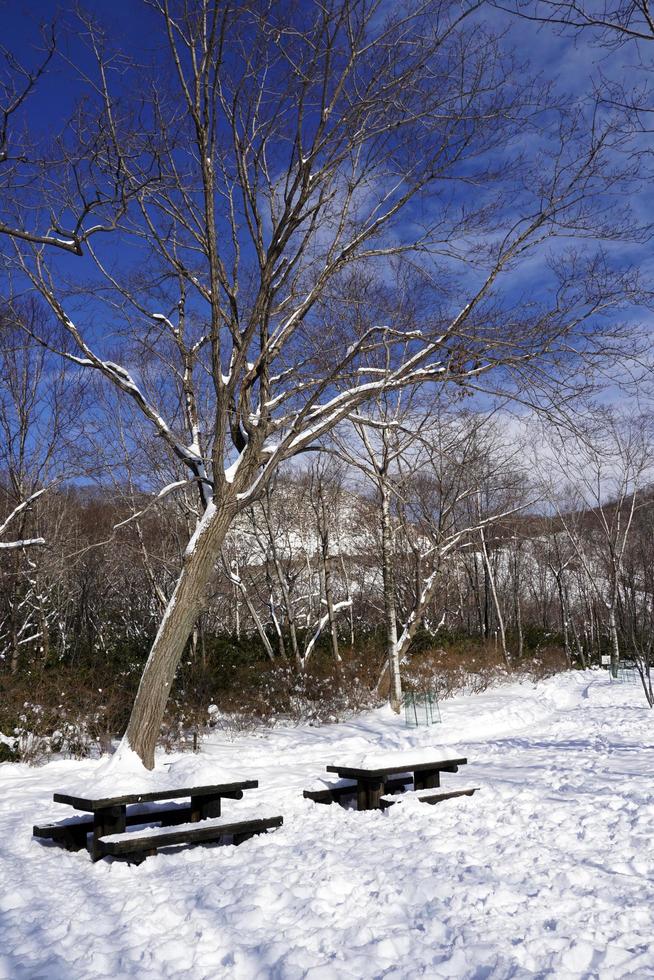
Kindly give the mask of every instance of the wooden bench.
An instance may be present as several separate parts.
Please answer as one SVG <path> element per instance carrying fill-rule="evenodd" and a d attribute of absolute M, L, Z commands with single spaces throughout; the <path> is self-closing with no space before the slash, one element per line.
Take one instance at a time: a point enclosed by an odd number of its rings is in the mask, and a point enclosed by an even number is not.
<path fill-rule="evenodd" d="M 37 825 L 33 826 L 33 836 L 42 839 L 49 839 L 70 851 L 77 851 L 87 847 L 87 835 L 94 832 L 94 817 L 88 817 L 72 818 L 55 824 Z M 167 826 L 191 822 L 192 816 L 191 806 L 182 804 L 175 804 L 160 807 L 136 808 L 125 814 L 125 822 L 127 826 L 147 825 L 157 823 Z"/>
<path fill-rule="evenodd" d="M 318 803 L 328 804 L 355 797 L 357 793 L 357 782 L 353 780 L 342 780 L 330 787 L 312 790 L 308 789 L 303 791 L 303 797 Z M 405 778 L 390 778 L 385 781 L 384 791 L 389 793 L 402 790 L 406 784 L 411 783 L 411 778 L 408 774 Z"/>
<path fill-rule="evenodd" d="M 133 863 L 140 863 L 148 857 L 155 854 L 161 848 L 177 845 L 201 843 L 213 843 L 227 836 L 231 836 L 235 845 L 251 837 L 283 824 L 283 817 L 278 815 L 269 817 L 261 817 L 238 821 L 222 817 L 184 824 L 172 829 L 165 827 L 155 827 L 144 832 L 112 834 L 98 839 L 99 856 L 126 857 Z"/>
<path fill-rule="evenodd" d="M 383 795 L 380 799 L 380 808 L 387 809 L 393 805 L 408 799 L 416 799 L 420 802 L 432 805 L 436 804 L 445 800 L 462 796 L 471 796 L 480 788 L 478 787 L 435 792 L 432 790 L 426 790 L 410 791 L 401 795 L 395 796 Z"/>

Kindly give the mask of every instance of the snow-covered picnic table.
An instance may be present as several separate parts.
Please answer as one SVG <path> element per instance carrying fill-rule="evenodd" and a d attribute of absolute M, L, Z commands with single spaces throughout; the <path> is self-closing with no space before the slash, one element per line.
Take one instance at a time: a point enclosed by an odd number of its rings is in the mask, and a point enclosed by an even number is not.
<path fill-rule="evenodd" d="M 176 787 L 167 786 L 149 791 L 97 796 L 54 792 L 53 801 L 68 805 L 77 810 L 92 814 L 90 818 L 68 820 L 58 824 L 34 827 L 33 836 L 55 840 L 71 851 L 85 848 L 88 833 L 92 833 L 90 852 L 94 862 L 106 855 L 143 857 L 156 852 L 157 848 L 182 843 L 207 842 L 229 834 L 238 840 L 282 823 L 282 817 L 268 818 L 250 814 L 248 820 L 237 822 L 221 817 L 221 800 L 226 799 L 242 800 L 244 790 L 258 787 L 258 780 L 240 780 L 222 784 Z M 127 826 L 146 826 L 153 824 L 161 825 L 135 833 L 126 831 Z M 164 801 L 185 800 L 190 802 L 156 806 Z"/>
<path fill-rule="evenodd" d="M 416 752 L 412 753 L 397 753 L 381 756 L 368 756 L 337 765 L 327 765 L 327 772 L 337 773 L 342 780 L 354 780 L 356 784 L 357 810 L 377 809 L 383 806 L 382 797 L 388 790 L 391 777 L 406 774 L 404 784 L 412 782 L 414 791 L 434 790 L 440 786 L 440 772 L 457 772 L 459 767 L 467 764 L 467 759 L 462 757 L 446 758 L 436 753 Z M 392 781 L 394 790 L 400 785 L 401 780 L 397 779 Z"/>

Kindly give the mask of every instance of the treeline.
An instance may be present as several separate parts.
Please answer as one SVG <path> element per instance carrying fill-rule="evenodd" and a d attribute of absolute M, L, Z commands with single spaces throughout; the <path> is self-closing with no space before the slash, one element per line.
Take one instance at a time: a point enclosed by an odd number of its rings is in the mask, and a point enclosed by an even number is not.
<path fill-rule="evenodd" d="M 396 654 L 403 688 L 424 684 L 443 693 L 458 679 L 499 669 L 522 670 L 546 656 L 561 666 L 595 666 L 606 656 L 635 663 L 652 705 L 650 669 L 654 639 L 654 544 L 651 493 L 634 471 L 635 443 L 625 440 L 625 430 L 613 426 L 613 453 L 568 436 L 553 458 L 542 448 L 549 485 L 501 430 L 469 414 L 425 426 L 398 454 L 399 435 L 367 443 L 373 464 L 363 464 L 352 429 L 306 468 L 285 470 L 237 521 L 217 559 L 208 602 L 189 641 L 169 713 L 172 727 L 206 721 L 210 703 L 215 717 L 253 712 L 264 718 L 313 710 L 317 718 L 387 695 L 389 652 Z M 44 540 L 42 545 L 0 550 L 0 651 L 4 691 L 13 706 L 30 692 L 50 703 L 55 728 L 58 704 L 83 691 L 87 713 L 111 700 L 101 724 L 106 739 L 119 731 L 198 518 L 192 487 L 167 496 L 76 486 L 47 488 L 19 514 L 20 540 Z M 13 509 L 11 485 L 1 488 L 4 512 Z M 577 482 L 565 485 L 553 478 L 557 466 Z"/>

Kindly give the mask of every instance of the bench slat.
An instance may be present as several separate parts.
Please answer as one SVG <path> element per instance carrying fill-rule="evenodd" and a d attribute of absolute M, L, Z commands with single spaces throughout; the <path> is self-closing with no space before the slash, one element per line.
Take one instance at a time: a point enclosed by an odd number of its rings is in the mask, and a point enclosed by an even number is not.
<path fill-rule="evenodd" d="M 431 762 L 425 761 L 411 764 L 410 760 L 404 760 L 395 765 L 384 765 L 377 767 L 357 767 L 333 765 L 326 766 L 327 771 L 337 773 L 344 778 L 371 778 L 406 772 L 433 772 L 437 771 L 456 772 L 458 767 L 467 764 L 467 758 L 456 758 L 435 760 Z"/>
<path fill-rule="evenodd" d="M 219 818 L 181 825 L 174 830 L 163 828 L 154 828 L 145 832 L 117 834 L 107 836 L 99 839 L 98 846 L 101 854 L 116 856 L 133 853 L 154 852 L 159 848 L 178 844 L 214 841 L 225 835 L 239 836 L 255 834 L 283 825 L 283 816 L 273 816 L 240 821 L 236 821 Z"/>
<path fill-rule="evenodd" d="M 334 784 L 334 786 L 313 790 L 303 790 L 303 797 L 314 802 L 330 804 L 331 802 L 338 801 L 344 797 L 357 795 L 357 785 L 356 781 L 349 780 L 342 783 Z M 409 774 L 404 778 L 399 779 L 395 778 L 385 780 L 385 792 L 391 792 L 397 790 L 401 790 L 404 786 L 412 781 Z"/>
<path fill-rule="evenodd" d="M 429 789 L 416 791 L 412 791 L 396 796 L 389 796 L 385 795 L 380 798 L 380 804 L 382 809 L 386 809 L 395 804 L 407 799 L 416 799 L 420 802 L 427 803 L 432 805 L 441 802 L 445 800 L 462 796 L 472 796 L 475 792 L 479 790 L 479 786 L 472 788 L 468 788 L 435 792 Z"/>
<path fill-rule="evenodd" d="M 314 789 L 305 789 L 303 792 L 303 797 L 312 801 L 330 803 L 339 799 L 344 796 L 352 795 L 356 793 L 357 783 L 354 781 L 349 780 L 336 783 L 332 786 Z"/>

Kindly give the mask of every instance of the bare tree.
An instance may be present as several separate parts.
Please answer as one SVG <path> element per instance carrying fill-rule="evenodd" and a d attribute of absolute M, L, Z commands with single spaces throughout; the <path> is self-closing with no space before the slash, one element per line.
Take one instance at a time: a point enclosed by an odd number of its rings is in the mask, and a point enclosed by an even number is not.
<path fill-rule="evenodd" d="M 647 702 L 654 709 L 654 596 L 654 552 L 651 529 L 651 512 L 652 504 L 651 489 L 644 496 L 644 506 L 635 516 L 633 532 L 625 557 L 621 586 L 621 616 L 624 634 L 624 644 L 636 664 Z"/>
<path fill-rule="evenodd" d="M 56 50 L 55 26 L 51 25 L 41 31 L 41 50 L 36 56 L 33 65 L 23 64 L 5 44 L 0 43 L 0 195 L 2 202 L 0 209 L 0 232 L 22 240 L 79 252 L 79 244 L 59 236 L 59 229 L 51 227 L 42 232 L 24 225 L 25 209 L 20 207 L 15 191 L 17 186 L 29 184 L 39 169 L 39 161 L 35 156 L 34 147 L 21 115 L 25 113 L 26 105 L 45 75 Z"/>
<path fill-rule="evenodd" d="M 329 625 L 332 653 L 335 661 L 340 664 L 341 658 L 339 650 L 337 611 L 351 608 L 351 598 L 336 603 L 334 593 L 334 572 L 335 558 L 333 540 L 334 532 L 338 525 L 340 495 L 339 491 L 345 475 L 342 467 L 328 466 L 323 459 L 312 466 L 309 476 L 312 505 L 315 513 L 320 555 L 321 580 L 326 610 L 326 625 Z M 318 625 L 322 623 L 325 617 L 321 614 Z"/>
<path fill-rule="evenodd" d="M 556 502 L 559 519 L 569 538 L 577 559 L 584 570 L 588 582 L 604 609 L 609 637 L 612 670 L 617 674 L 620 658 L 618 608 L 625 557 L 641 493 L 651 475 L 651 455 L 646 426 L 641 418 L 622 418 L 603 410 L 595 420 L 587 420 L 584 427 L 580 421 L 575 432 L 561 429 L 551 435 L 555 451 L 548 461 L 552 491 L 550 499 Z M 562 487 L 566 487 L 567 506 L 564 510 L 560 504 Z"/>
<path fill-rule="evenodd" d="M 6 304 L 0 311 L 0 555 L 3 559 L 0 568 L 3 586 L 0 604 L 0 646 L 9 648 L 9 660 L 13 671 L 17 668 L 20 653 L 26 654 L 35 643 L 47 652 L 49 627 L 52 610 L 48 608 L 46 565 L 51 557 L 42 549 L 46 544 L 44 514 L 47 508 L 44 495 L 66 477 L 82 471 L 70 457 L 70 443 L 77 435 L 83 404 L 79 381 L 60 359 L 54 359 L 25 332 L 37 328 L 45 335 L 48 329 L 44 312 L 35 302 Z M 61 527 L 54 518 L 49 523 L 49 546 L 62 545 Z"/>
<path fill-rule="evenodd" d="M 377 400 L 375 413 L 358 411 L 344 437 L 337 438 L 340 454 L 363 473 L 375 486 L 380 527 L 381 555 L 387 656 L 382 676 L 388 671 L 390 679 L 389 703 L 399 712 L 402 699 L 401 666 L 434 601 L 443 591 L 444 569 L 459 550 L 472 548 L 479 539 L 487 556 L 485 530 L 526 504 L 515 496 L 521 480 L 511 462 L 512 448 L 499 448 L 502 438 L 491 415 L 466 413 L 459 404 L 447 405 L 436 399 L 418 398 L 415 391 Z M 401 582 L 397 571 L 401 554 L 412 556 L 413 570 Z M 482 492 L 486 503 L 482 510 L 480 499 Z"/>
<path fill-rule="evenodd" d="M 349 465 L 357 468 L 372 482 L 378 499 L 381 547 L 382 586 L 386 644 L 386 658 L 384 672 L 389 671 L 389 702 L 394 711 L 399 712 L 402 704 L 402 691 L 395 573 L 397 521 L 394 517 L 396 498 L 401 491 L 397 485 L 399 460 L 411 453 L 419 437 L 421 425 L 425 420 L 425 412 L 412 411 L 413 397 L 417 389 L 411 389 L 403 399 L 402 392 L 396 394 L 384 393 L 376 399 L 367 416 L 359 412 L 351 418 L 351 426 L 357 438 L 353 442 L 350 426 L 346 427 L 344 436 L 338 439 L 339 454 Z"/>
<path fill-rule="evenodd" d="M 649 0 L 515 0 L 504 3 L 497 0 L 496 6 L 517 13 L 524 18 L 576 31 L 591 30 L 601 43 L 615 46 L 631 41 L 654 41 L 654 12 Z"/>
<path fill-rule="evenodd" d="M 572 335 L 584 335 L 583 350 L 600 350 L 600 315 L 620 303 L 629 284 L 583 248 L 552 264 L 541 296 L 517 297 L 509 277 L 552 236 L 615 236 L 620 231 L 610 204 L 619 176 L 608 164 L 620 136 L 613 124 L 561 116 L 542 138 L 538 156 L 517 162 L 512 140 L 533 122 L 537 95 L 475 13 L 481 4 L 430 0 L 394 8 L 361 0 L 244 5 L 152 0 L 148 9 L 167 46 L 152 69 L 124 63 L 120 76 L 111 70 L 115 53 L 98 27 L 86 20 L 83 32 L 97 65 L 85 113 L 77 113 L 77 144 L 69 137 L 41 184 L 30 186 L 34 235 L 13 233 L 11 259 L 20 278 L 39 291 L 68 336 L 57 352 L 116 386 L 196 483 L 201 514 L 142 676 L 125 740 L 150 768 L 166 702 L 180 657 L 206 600 L 207 586 L 231 523 L 265 488 L 282 461 L 314 447 L 338 422 L 373 397 L 417 383 L 471 385 L 516 390 L 526 382 L 574 375 Z M 407 275 L 423 287 L 418 317 L 375 320 L 365 296 L 355 307 L 346 295 L 353 279 L 378 285 L 391 297 Z M 79 251 L 88 257 L 73 289 L 67 289 Z M 13 200 L 20 206 L 20 188 L 12 184 Z"/>

